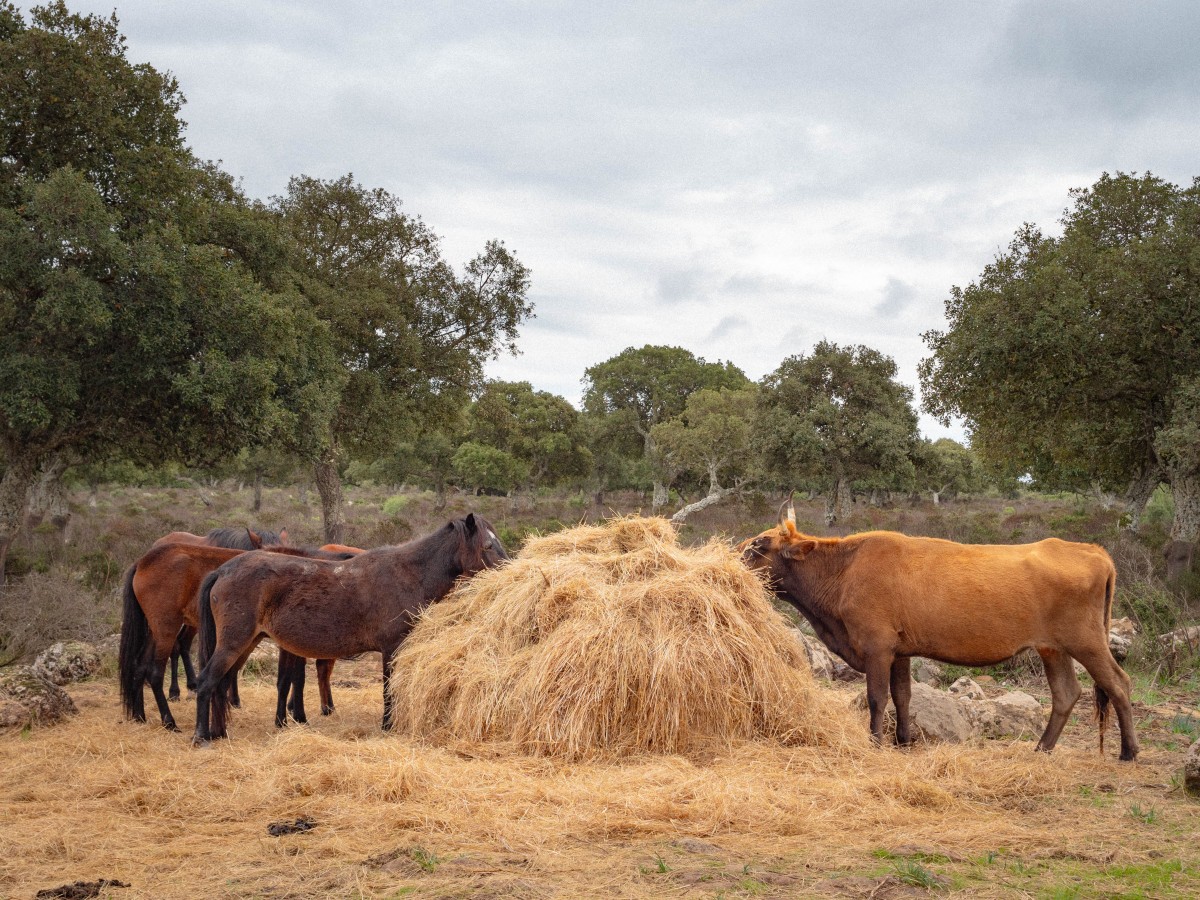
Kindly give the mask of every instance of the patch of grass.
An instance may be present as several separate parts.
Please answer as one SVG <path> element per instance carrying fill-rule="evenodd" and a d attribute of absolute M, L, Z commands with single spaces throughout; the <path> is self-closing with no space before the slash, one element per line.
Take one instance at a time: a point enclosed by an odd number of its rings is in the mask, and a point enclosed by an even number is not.
<path fill-rule="evenodd" d="M 670 872 L 671 868 L 660 854 L 655 854 L 653 866 L 639 866 L 640 874 L 647 875 L 666 874 Z"/>
<path fill-rule="evenodd" d="M 940 876 L 913 859 L 906 859 L 895 864 L 894 869 L 895 875 L 902 883 L 931 890 L 939 889 L 945 885 L 945 880 Z"/>
<path fill-rule="evenodd" d="M 425 850 L 422 846 L 417 846 L 410 849 L 409 854 L 410 858 L 426 873 L 433 873 L 444 860 L 431 851 Z"/>
<path fill-rule="evenodd" d="M 1181 734 L 1193 738 L 1197 737 L 1198 723 L 1195 717 L 1185 714 L 1178 714 L 1172 719 L 1170 727 L 1172 733 Z"/>
<path fill-rule="evenodd" d="M 1151 807 L 1147 810 L 1143 810 L 1140 804 L 1134 802 L 1129 808 L 1128 812 L 1130 817 L 1147 824 L 1155 824 L 1158 820 L 1158 815 L 1155 808 Z"/>

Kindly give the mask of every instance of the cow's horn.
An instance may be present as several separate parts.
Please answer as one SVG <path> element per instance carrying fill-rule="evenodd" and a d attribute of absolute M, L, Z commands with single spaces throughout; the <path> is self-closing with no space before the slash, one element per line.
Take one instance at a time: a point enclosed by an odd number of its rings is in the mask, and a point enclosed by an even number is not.
<path fill-rule="evenodd" d="M 789 493 L 788 497 L 780 507 L 779 518 L 780 527 L 785 527 L 786 522 L 791 522 L 794 526 L 796 522 L 795 513 L 793 502 L 794 490 Z"/>

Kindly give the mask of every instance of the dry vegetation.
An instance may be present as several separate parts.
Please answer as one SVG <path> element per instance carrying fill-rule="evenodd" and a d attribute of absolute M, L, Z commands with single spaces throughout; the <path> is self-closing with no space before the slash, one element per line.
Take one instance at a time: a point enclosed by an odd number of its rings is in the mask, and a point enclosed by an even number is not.
<path fill-rule="evenodd" d="M 919 748 L 908 753 L 865 746 L 865 715 L 845 712 L 858 689 L 801 684 L 801 696 L 837 739 L 789 745 L 786 733 L 680 742 L 684 754 L 625 753 L 649 734 L 629 718 L 636 741 L 617 741 L 602 754 L 531 755 L 519 740 L 478 741 L 479 730 L 451 734 L 443 725 L 424 737 L 379 734 L 378 656 L 338 665 L 334 683 L 338 712 L 304 727 L 275 731 L 273 672 L 247 682 L 229 740 L 199 751 L 184 736 L 123 721 L 111 674 L 70 688 L 82 714 L 64 725 L 0 737 L 0 896 L 24 897 L 74 880 L 120 879 L 132 887 L 109 890 L 112 897 L 594 897 L 910 896 L 931 892 L 987 897 L 1184 897 L 1200 895 L 1200 804 L 1183 797 L 1176 773 L 1200 718 L 1193 680 L 1167 684 L 1138 674 L 1135 707 L 1144 750 L 1134 766 L 1099 757 L 1084 703 L 1053 756 L 1033 754 L 1031 741 Z M 46 559 L 47 574 L 110 618 L 116 606 L 103 581 L 163 531 L 246 521 L 245 495 L 218 496 L 213 509 L 183 491 L 127 491 L 78 510 L 72 549 L 53 549 L 47 535 L 36 535 L 20 548 L 26 560 Z M 493 683 L 501 702 L 535 655 L 528 618 L 558 614 L 557 623 L 587 621 L 596 588 L 569 593 L 570 573 L 547 571 L 545 579 L 481 588 L 475 611 L 509 634 L 479 658 L 507 661 L 509 678 Z M 921 533 L 964 529 L 1063 533 L 1112 525 L 1099 510 L 1088 520 L 1060 504 L 1009 511 L 998 508 L 868 511 L 891 520 L 870 522 Z M 357 493 L 350 540 L 368 544 L 386 531 L 419 533 L 442 518 L 413 496 L 385 517 L 382 490 L 369 501 Z M 517 518 L 503 498 L 459 499 L 447 515 L 475 506 L 497 524 L 513 550 L 529 526 L 580 520 L 588 511 L 567 502 Z M 735 506 L 685 528 L 683 544 L 703 544 L 714 530 L 742 536 L 760 529 L 771 513 Z M 287 524 L 303 541 L 317 538 L 312 509 L 280 492 L 261 521 L 267 527 Z M 311 832 L 271 837 L 267 825 L 304 816 L 316 822 Z M 529 544 L 530 567 L 540 555 L 561 556 L 561 534 Z M 713 548 L 657 552 L 720 568 Z M 604 654 L 578 633 L 556 653 Z M 646 609 L 668 631 L 682 622 L 653 602 Z M 673 589 L 693 604 L 705 602 L 683 576 Z M 193 703 L 175 705 L 185 736 L 193 719 Z M 639 583 L 610 569 L 605 588 Z M 442 691 L 443 714 L 460 699 Z M 596 551 L 597 565 L 614 565 L 607 551 Z M 689 686 L 674 673 L 675 695 Z M 751 631 L 759 621 L 741 604 Z"/>

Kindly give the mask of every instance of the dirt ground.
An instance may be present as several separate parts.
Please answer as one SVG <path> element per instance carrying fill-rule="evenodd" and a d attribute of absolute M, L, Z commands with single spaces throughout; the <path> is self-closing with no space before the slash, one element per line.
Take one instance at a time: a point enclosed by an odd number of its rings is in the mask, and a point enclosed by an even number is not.
<path fill-rule="evenodd" d="M 274 679 L 248 679 L 226 743 L 195 750 L 184 735 L 123 721 L 115 683 L 103 678 L 69 688 L 81 714 L 65 724 L 0 737 L 0 896 L 21 897 L 76 881 L 119 880 L 130 887 L 104 887 L 102 897 L 167 897 L 834 897 L 891 898 L 933 893 L 982 897 L 1191 897 L 1200 895 L 1200 804 L 1182 794 L 1179 767 L 1200 716 L 1195 697 L 1157 695 L 1136 705 L 1143 754 L 1134 766 L 1115 761 L 1115 734 L 1103 759 L 1096 754 L 1096 730 L 1082 705 L 1054 755 L 1034 754 L 1031 740 L 825 758 L 818 751 L 750 745 L 717 749 L 707 758 L 640 758 L 572 764 L 509 755 L 495 746 L 431 748 L 379 732 L 378 657 L 340 664 L 333 680 L 338 711 L 277 733 L 273 726 Z M 187 698 L 175 705 L 181 728 L 190 729 L 195 708 Z M 313 827 L 275 836 L 269 831 L 307 819 Z M 310 670 L 309 709 L 316 707 Z M 858 688 L 840 688 L 849 703 Z"/>

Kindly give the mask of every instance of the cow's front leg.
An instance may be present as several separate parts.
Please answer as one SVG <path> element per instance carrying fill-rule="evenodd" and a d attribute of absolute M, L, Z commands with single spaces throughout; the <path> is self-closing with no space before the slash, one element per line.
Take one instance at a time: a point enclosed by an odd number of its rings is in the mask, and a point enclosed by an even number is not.
<path fill-rule="evenodd" d="M 891 693 L 896 711 L 896 743 L 900 746 L 908 746 L 912 741 L 910 729 L 909 706 L 911 695 L 911 677 L 910 656 L 896 656 L 890 668 L 890 681 Z"/>
<path fill-rule="evenodd" d="M 870 715 L 870 728 L 873 741 L 878 745 L 882 745 L 884 721 L 889 695 L 890 675 L 893 657 L 891 653 L 885 654 L 867 654 L 866 666 L 867 696 Z"/>

